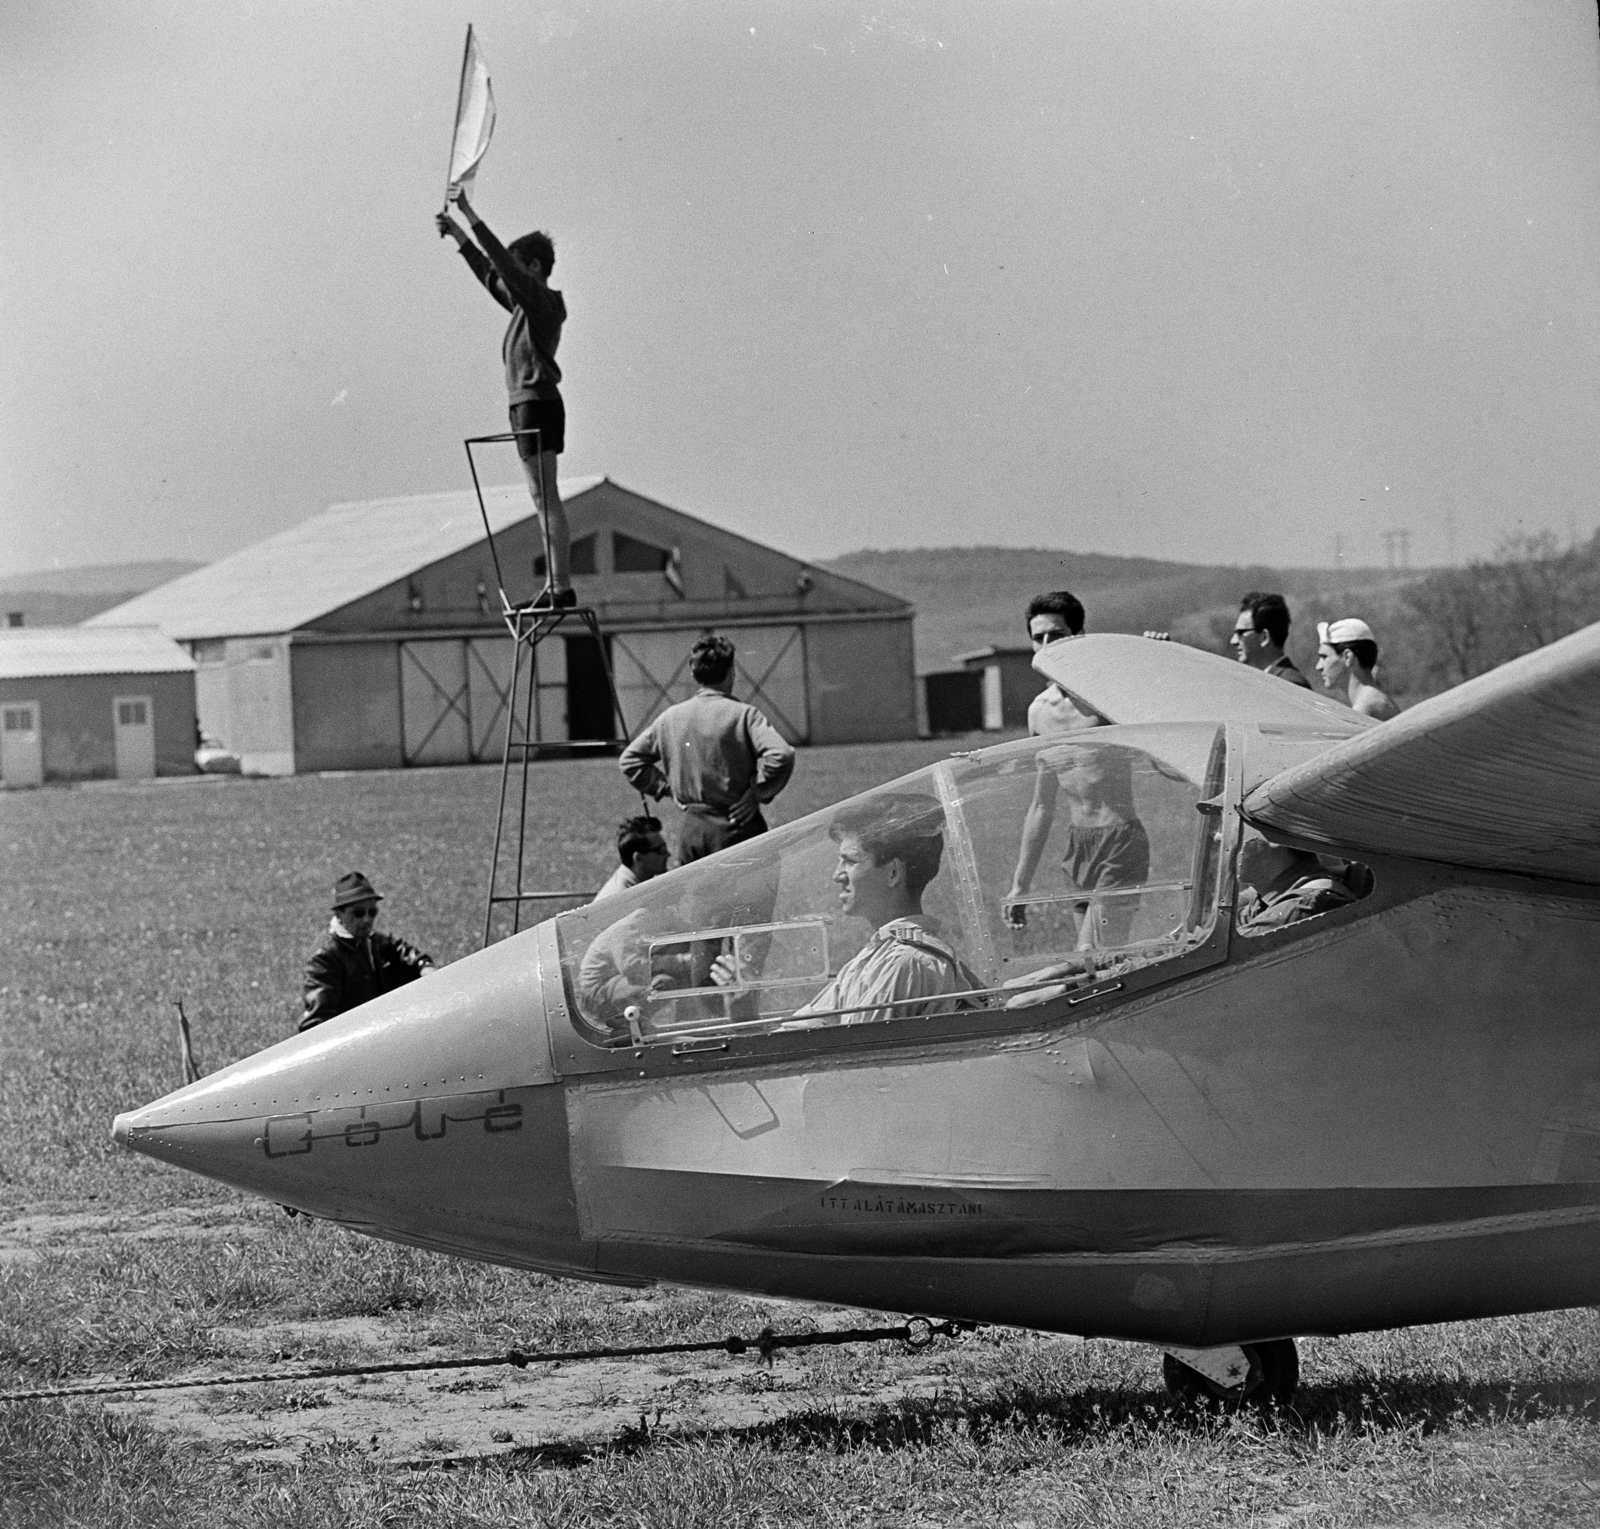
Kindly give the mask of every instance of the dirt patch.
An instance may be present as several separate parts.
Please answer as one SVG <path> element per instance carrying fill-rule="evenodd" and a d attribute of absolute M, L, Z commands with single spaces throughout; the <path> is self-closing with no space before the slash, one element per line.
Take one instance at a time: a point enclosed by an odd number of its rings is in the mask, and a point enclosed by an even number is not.
<path fill-rule="evenodd" d="M 538 1452 L 567 1459 L 613 1443 L 661 1434 L 681 1436 L 749 1427 L 812 1411 L 858 1414 L 946 1389 L 954 1348 L 944 1343 L 911 1354 L 896 1344 L 893 1366 L 869 1365 L 853 1374 L 832 1355 L 821 1365 L 807 1357 L 779 1353 L 769 1367 L 753 1356 L 671 1356 L 647 1359 L 565 1362 L 520 1370 L 510 1367 L 293 1381 L 146 1395 L 110 1403 L 109 1410 L 139 1417 L 155 1428 L 191 1434 L 241 1460 L 294 1460 L 310 1448 L 333 1443 L 356 1444 L 381 1459 L 399 1463 Z M 293 1322 L 248 1329 L 250 1347 L 265 1355 L 291 1352 L 311 1339 L 356 1341 L 377 1361 L 453 1357 L 440 1352 L 395 1352 L 400 1333 L 374 1317 L 325 1323 Z"/>
<path fill-rule="evenodd" d="M 260 1237 L 264 1231 L 258 1216 L 244 1206 L 209 1205 L 192 1207 L 173 1207 L 138 1213 L 114 1214 L 80 1212 L 68 1214 L 33 1213 L 0 1224 L 0 1265 L 27 1261 L 48 1250 L 80 1250 L 111 1240 L 153 1241 L 162 1240 L 236 1240 Z"/>
<path fill-rule="evenodd" d="M 687 1436 L 754 1427 L 808 1412 L 853 1416 L 957 1387 L 950 1374 L 964 1365 L 960 1343 L 942 1340 L 915 1352 L 897 1343 L 778 1353 L 768 1366 L 755 1354 L 734 1357 L 719 1353 L 486 1368 L 267 1382 L 106 1397 L 107 1410 L 212 1444 L 233 1459 L 284 1462 L 331 1443 L 356 1444 L 382 1462 L 435 1461 L 519 1453 L 567 1460 L 620 1441 L 659 1435 Z M 464 1350 L 439 1343 L 433 1313 L 398 1309 L 368 1314 L 221 1324 L 207 1329 L 213 1352 L 231 1356 L 193 1368 L 235 1374 L 460 1358 Z M 90 1253 L 124 1243 L 263 1243 L 283 1231 L 260 1205 L 242 1201 L 119 1214 L 37 1211 L 0 1224 L 0 1265 L 25 1263 L 48 1252 Z M 773 1300 L 767 1317 L 779 1332 L 886 1324 L 883 1315 Z M 622 1297 L 631 1317 L 660 1310 L 664 1330 L 675 1327 L 671 1291 L 638 1291 Z M 730 1313 L 730 1328 L 754 1336 L 755 1328 Z M 494 1354 L 493 1339 L 466 1352 Z"/>

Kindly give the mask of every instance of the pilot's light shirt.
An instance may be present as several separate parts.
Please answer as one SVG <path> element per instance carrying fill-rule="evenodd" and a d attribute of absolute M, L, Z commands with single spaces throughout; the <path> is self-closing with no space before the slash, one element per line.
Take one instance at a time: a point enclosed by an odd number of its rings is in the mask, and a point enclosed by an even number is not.
<path fill-rule="evenodd" d="M 603 1023 L 619 1015 L 626 1003 L 639 1001 L 649 991 L 649 925 L 646 909 L 636 908 L 592 939 L 580 962 L 575 985 L 579 1008 L 588 1019 Z"/>
<path fill-rule="evenodd" d="M 866 944 L 816 997 L 795 1012 L 794 1019 L 846 1010 L 853 1011 L 836 1018 L 819 1018 L 816 1023 L 856 1024 L 953 1012 L 958 1004 L 942 995 L 966 991 L 978 985 L 952 949 L 926 927 L 930 921 L 925 916 L 893 920 L 880 927 Z M 900 1008 L 880 1007 L 900 1000 L 929 999 L 925 1004 L 906 1003 Z"/>

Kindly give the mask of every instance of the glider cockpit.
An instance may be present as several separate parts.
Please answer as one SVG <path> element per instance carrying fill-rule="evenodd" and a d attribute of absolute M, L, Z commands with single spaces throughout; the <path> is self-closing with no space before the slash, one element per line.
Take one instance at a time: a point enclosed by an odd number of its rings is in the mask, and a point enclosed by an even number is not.
<path fill-rule="evenodd" d="M 1227 932 L 1217 924 L 1229 815 L 1222 811 L 1229 766 L 1224 729 L 1207 722 L 1094 729 L 1071 737 L 1031 738 L 952 758 L 697 864 L 560 918 L 556 925 L 565 998 L 579 1035 L 590 1047 L 633 1048 L 866 1025 L 906 1024 L 1031 1007 L 1065 995 L 1157 981 L 1224 955 Z M 871 862 L 922 866 L 915 915 L 878 923 L 852 901 L 841 866 L 852 837 L 866 843 Z"/>

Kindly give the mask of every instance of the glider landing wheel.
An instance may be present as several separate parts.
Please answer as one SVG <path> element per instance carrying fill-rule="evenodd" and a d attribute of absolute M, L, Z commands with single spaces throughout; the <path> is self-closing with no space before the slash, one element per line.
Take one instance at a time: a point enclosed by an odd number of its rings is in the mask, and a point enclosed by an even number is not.
<path fill-rule="evenodd" d="M 1239 1385 L 1224 1386 L 1168 1354 L 1163 1354 L 1163 1378 L 1169 1393 L 1178 1399 L 1225 1410 L 1249 1404 L 1264 1408 L 1289 1404 L 1298 1383 L 1298 1355 L 1293 1339 L 1279 1339 L 1240 1345 L 1249 1363 L 1248 1375 Z"/>

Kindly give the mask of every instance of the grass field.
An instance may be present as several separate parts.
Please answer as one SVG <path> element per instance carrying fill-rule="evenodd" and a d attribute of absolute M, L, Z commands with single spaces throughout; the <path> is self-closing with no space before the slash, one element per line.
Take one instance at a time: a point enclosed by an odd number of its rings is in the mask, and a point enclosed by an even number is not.
<path fill-rule="evenodd" d="M 1272 1419 L 1196 1417 L 1167 1400 L 1149 1350 L 989 1329 L 916 1355 L 886 1348 L 782 1356 L 771 1370 L 730 1358 L 360 1385 L 338 1382 L 185 1393 L 183 1401 L 0 1406 L 0 1525 L 918 1524 L 1588 1525 L 1600 1521 L 1600 1316 L 1581 1311 L 1304 1343 L 1296 1412 Z M 275 1041 L 294 1028 L 301 963 L 324 922 L 328 885 L 341 869 L 363 868 L 388 895 L 383 922 L 448 961 L 477 946 L 498 772 L 465 769 L 331 778 L 112 786 L 0 796 L 0 1369 L 0 1388 L 112 1375 L 160 1376 L 279 1365 L 697 1338 L 807 1324 L 812 1311 L 691 1291 L 619 1291 L 518 1274 L 357 1239 L 110 1147 L 110 1116 L 179 1083 L 174 1002 L 182 998 L 206 1069 Z M 610 761 L 540 765 L 533 821 L 540 885 L 593 886 L 609 868 L 611 824 L 631 806 Z M 946 743 L 808 751 L 776 817 L 784 821 L 946 752 Z"/>

